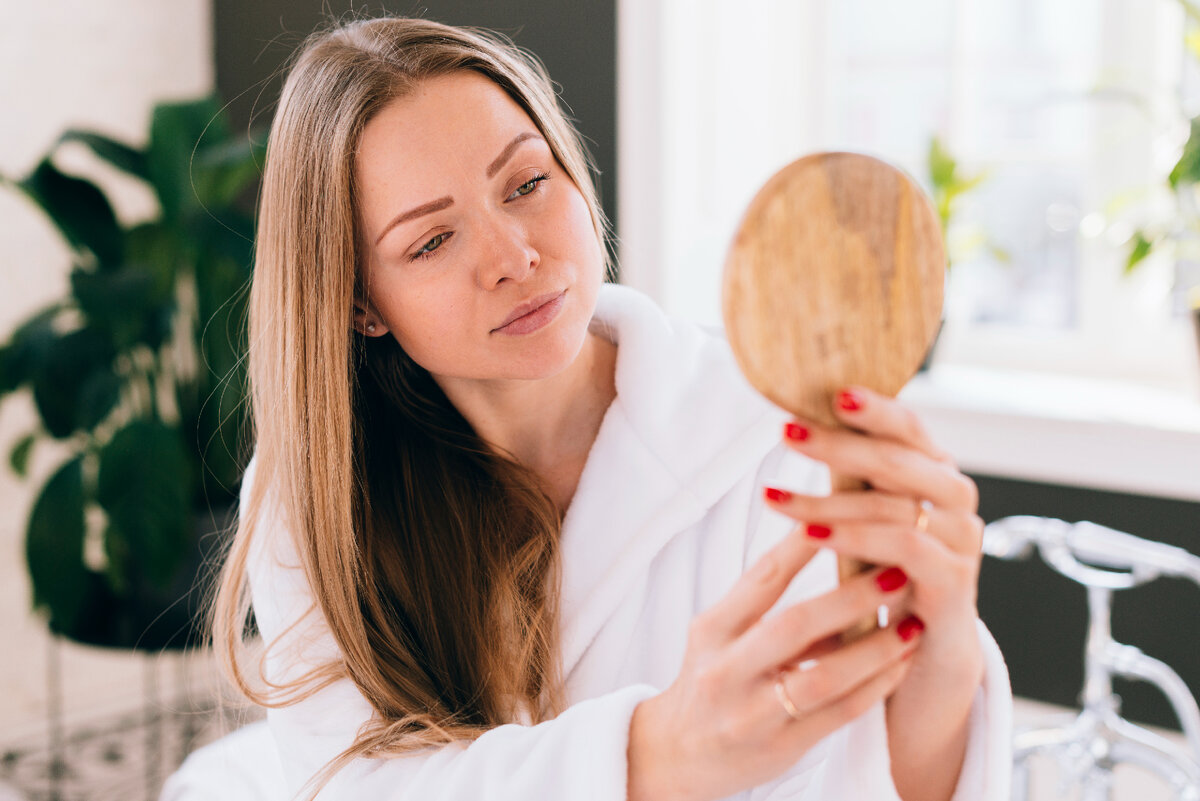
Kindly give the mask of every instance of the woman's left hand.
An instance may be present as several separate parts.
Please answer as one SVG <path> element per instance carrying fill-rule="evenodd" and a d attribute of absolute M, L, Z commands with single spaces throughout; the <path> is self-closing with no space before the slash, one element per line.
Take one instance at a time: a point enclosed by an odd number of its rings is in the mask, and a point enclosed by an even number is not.
<path fill-rule="evenodd" d="M 922 639 L 914 653 L 912 669 L 887 703 L 894 775 L 903 798 L 950 797 L 934 788 L 956 777 L 965 743 L 966 719 L 984 670 L 984 658 L 976 626 L 977 580 L 980 566 L 983 523 L 977 513 L 978 495 L 975 483 L 961 473 L 947 453 L 934 446 L 916 415 L 898 402 L 864 388 L 848 387 L 836 397 L 833 411 L 846 428 L 834 429 L 799 420 L 785 427 L 785 440 L 794 450 L 827 464 L 836 476 L 864 481 L 866 489 L 837 490 L 827 497 L 806 496 L 771 487 L 766 494 L 770 506 L 800 522 L 808 534 L 839 554 L 871 564 L 899 567 L 891 576 L 908 582 L 899 606 L 925 626 Z M 936 777 L 912 762 L 918 753 L 952 760 L 948 776 Z M 902 783 L 916 788 L 906 793 Z M 944 750 L 935 746 L 944 739 Z"/>

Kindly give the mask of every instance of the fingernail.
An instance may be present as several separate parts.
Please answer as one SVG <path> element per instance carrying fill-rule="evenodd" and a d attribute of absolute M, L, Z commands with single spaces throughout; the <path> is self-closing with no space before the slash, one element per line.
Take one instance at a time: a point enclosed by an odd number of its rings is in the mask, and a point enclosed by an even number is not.
<path fill-rule="evenodd" d="M 917 616 L 910 616 L 901 621 L 897 626 L 897 635 L 905 642 L 909 642 L 926 628 L 924 624 Z"/>
<path fill-rule="evenodd" d="M 767 500 L 775 502 L 785 502 L 791 499 L 791 493 L 784 490 L 772 487 L 764 487 L 764 495 Z"/>
<path fill-rule="evenodd" d="M 785 425 L 785 436 L 794 441 L 804 441 L 808 439 L 809 435 L 809 430 L 805 427 L 796 423 L 790 422 Z"/>
<path fill-rule="evenodd" d="M 822 524 L 807 524 L 805 531 L 807 536 L 820 539 L 825 539 L 831 537 L 832 531 L 830 527 Z"/>
<path fill-rule="evenodd" d="M 848 390 L 844 390 L 838 393 L 836 400 L 838 407 L 845 411 L 859 411 L 863 406 L 863 399 L 857 394 Z"/>
<path fill-rule="evenodd" d="M 904 571 L 897 567 L 890 567 L 875 577 L 875 582 L 881 591 L 886 592 L 891 592 L 899 589 L 907 583 L 908 578 Z"/>

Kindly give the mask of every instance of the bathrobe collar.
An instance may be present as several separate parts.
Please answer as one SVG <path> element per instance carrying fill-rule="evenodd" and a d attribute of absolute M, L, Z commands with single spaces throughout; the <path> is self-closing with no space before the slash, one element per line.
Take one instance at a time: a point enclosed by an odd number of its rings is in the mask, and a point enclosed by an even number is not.
<path fill-rule="evenodd" d="M 767 452 L 780 441 L 781 412 L 760 397 L 743 379 L 724 340 L 689 323 L 670 320 L 649 298 L 624 286 L 606 285 L 601 289 L 591 331 L 617 344 L 616 397 L 604 417 L 564 521 L 562 536 L 562 646 L 564 674 L 569 676 L 605 622 L 663 547 L 676 535 L 698 522 L 738 481 L 754 471 Z"/>

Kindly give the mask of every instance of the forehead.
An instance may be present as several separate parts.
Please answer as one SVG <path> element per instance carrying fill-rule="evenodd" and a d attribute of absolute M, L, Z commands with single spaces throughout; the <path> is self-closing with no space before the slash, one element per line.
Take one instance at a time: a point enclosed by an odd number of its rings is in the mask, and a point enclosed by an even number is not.
<path fill-rule="evenodd" d="M 365 126 L 358 147 L 355 166 L 361 186 L 383 175 L 394 176 L 409 175 L 423 182 L 439 171 L 486 166 L 512 138 L 523 131 L 538 131 L 526 112 L 502 89 L 486 77 L 473 71 L 461 71 L 421 81 L 409 92 L 385 105 Z"/>

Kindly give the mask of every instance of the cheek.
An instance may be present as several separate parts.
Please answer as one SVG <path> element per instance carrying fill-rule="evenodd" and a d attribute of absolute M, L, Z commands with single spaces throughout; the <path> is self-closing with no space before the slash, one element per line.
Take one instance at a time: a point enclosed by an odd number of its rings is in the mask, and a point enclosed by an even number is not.
<path fill-rule="evenodd" d="M 390 314 L 395 324 L 389 324 L 390 329 L 397 340 L 413 360 L 426 369 L 436 372 L 437 364 L 462 349 L 462 336 L 461 315 L 459 305 L 453 302 L 430 302 L 423 303 L 398 304 Z"/>
<path fill-rule="evenodd" d="M 372 288 L 373 305 L 392 335 L 412 358 L 420 364 L 432 354 L 452 348 L 456 330 L 452 324 L 459 316 L 461 305 L 445 288 L 400 280 L 394 275 L 377 277 Z"/>
<path fill-rule="evenodd" d="M 566 198 L 561 214 L 568 223 L 559 227 L 562 237 L 562 247 L 569 249 L 572 260 L 586 267 L 595 267 L 594 272 L 602 278 L 604 267 L 604 257 L 603 248 L 593 222 L 590 211 L 581 193 L 574 189 Z M 586 274 L 590 277 L 593 270 L 589 269 Z"/>

